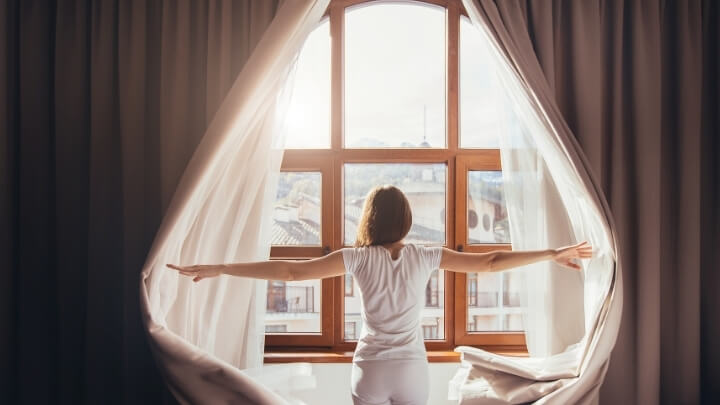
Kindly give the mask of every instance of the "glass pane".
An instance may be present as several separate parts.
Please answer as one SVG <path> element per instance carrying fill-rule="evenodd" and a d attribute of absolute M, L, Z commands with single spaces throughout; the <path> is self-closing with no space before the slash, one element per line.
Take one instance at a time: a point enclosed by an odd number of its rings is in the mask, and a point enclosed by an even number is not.
<path fill-rule="evenodd" d="M 523 281 L 521 273 L 513 272 L 505 272 L 503 275 L 503 305 L 506 307 L 519 307 L 522 305 L 521 301 L 522 285 Z"/>
<path fill-rule="evenodd" d="M 409 201 L 412 210 L 413 224 L 405 241 L 411 243 L 434 244 L 445 244 L 445 238 L 446 164 L 406 164 L 388 163 L 386 164 L 345 164 L 344 169 L 345 245 L 352 245 L 356 238 L 357 224 L 359 220 L 366 195 L 374 187 L 378 185 L 389 184 L 396 186 L 404 192 Z"/>
<path fill-rule="evenodd" d="M 501 171 L 469 171 L 467 184 L 468 192 L 467 215 L 467 236 L 469 244 L 490 243 L 507 243 L 511 241 L 506 207 L 504 197 L 502 175 Z"/>
<path fill-rule="evenodd" d="M 381 4 L 351 8 L 345 14 L 345 146 L 351 148 L 396 147 L 445 147 L 446 84 L 446 46 L 445 9 L 435 6 L 407 4 Z"/>
<path fill-rule="evenodd" d="M 522 314 L 506 314 L 504 320 L 504 330 L 509 331 L 523 331 L 524 329 L 522 318 Z"/>
<path fill-rule="evenodd" d="M 357 322 L 345 322 L 344 337 L 345 340 L 357 340 L 358 337 L 357 332 Z"/>
<path fill-rule="evenodd" d="M 426 286 L 425 299 L 425 307 L 422 311 L 422 318 L 421 323 L 426 340 L 439 340 L 444 339 L 444 324 L 445 320 L 444 305 L 445 298 L 444 295 L 445 290 L 444 287 L 445 280 L 443 270 L 435 270 L 431 276 Z"/>
<path fill-rule="evenodd" d="M 285 148 L 330 148 L 330 111 L 331 45 L 329 31 L 329 24 L 326 20 L 310 34 L 299 55 L 295 72 L 291 98 L 287 114 L 288 133 Z"/>
<path fill-rule="evenodd" d="M 354 282 L 353 277 L 349 275 L 345 277 L 344 282 L 344 292 L 345 296 L 353 296 L 355 292 L 354 286 Z"/>
<path fill-rule="evenodd" d="M 443 270 L 437 270 L 431 276 L 426 287 L 425 298 L 425 306 L 422 311 L 421 327 L 426 340 L 439 340 L 444 339 L 444 326 L 445 318 L 444 303 L 445 299 L 444 292 L 445 274 Z M 349 274 L 345 274 L 345 286 L 352 286 L 353 292 L 349 296 L 346 292 L 345 301 L 345 340 L 357 340 L 362 326 L 362 320 L 360 314 L 361 300 L 357 284 L 351 281 L 353 277 Z"/>
<path fill-rule="evenodd" d="M 320 246 L 321 242 L 321 172 L 281 172 L 279 178 L 277 194 L 273 214 L 272 245 L 293 246 Z"/>
<path fill-rule="evenodd" d="M 492 59 L 486 46 L 487 42 L 479 30 L 471 24 L 467 17 L 462 17 L 460 25 L 459 62 L 460 68 L 459 84 L 460 88 L 460 146 L 464 148 L 498 148 L 500 135 L 503 127 L 504 102 L 505 98 L 500 90 L 498 81 L 491 64 Z"/>
<path fill-rule="evenodd" d="M 520 331 L 524 330 L 522 318 L 523 309 L 520 302 L 523 285 L 521 273 L 511 272 L 504 272 L 500 273 L 467 273 L 467 332 L 485 332 L 492 331 L 497 332 Z"/>
<path fill-rule="evenodd" d="M 307 280 L 290 282 L 280 281 L 268 281 L 267 302 L 265 320 L 265 329 L 267 333 L 321 333 L 321 280 Z"/>
<path fill-rule="evenodd" d="M 357 340 L 362 326 L 362 321 L 360 313 L 361 304 L 361 300 L 357 283 L 354 282 L 352 275 L 345 273 L 345 286 L 352 288 L 351 292 L 346 290 L 344 305 L 344 323 L 345 327 L 344 340 Z"/>

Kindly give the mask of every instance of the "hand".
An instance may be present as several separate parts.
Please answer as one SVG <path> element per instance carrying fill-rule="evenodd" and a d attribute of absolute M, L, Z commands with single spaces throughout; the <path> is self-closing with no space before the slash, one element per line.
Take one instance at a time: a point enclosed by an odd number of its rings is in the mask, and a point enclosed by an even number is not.
<path fill-rule="evenodd" d="M 580 265 L 575 262 L 574 259 L 586 259 L 592 257 L 592 248 L 586 241 L 578 244 L 555 249 L 553 260 L 559 264 L 575 270 L 581 270 Z"/>
<path fill-rule="evenodd" d="M 176 270 L 181 274 L 186 276 L 193 277 L 193 281 L 197 282 L 203 279 L 208 278 L 219 276 L 222 272 L 220 266 L 208 265 L 179 266 L 172 264 L 167 264 L 167 267 Z"/>

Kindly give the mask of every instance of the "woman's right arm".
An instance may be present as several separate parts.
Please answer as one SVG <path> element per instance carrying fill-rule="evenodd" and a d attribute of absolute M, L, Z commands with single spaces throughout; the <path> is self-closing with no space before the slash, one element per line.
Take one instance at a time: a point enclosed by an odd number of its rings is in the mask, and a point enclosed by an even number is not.
<path fill-rule="evenodd" d="M 345 269 L 341 249 L 319 258 L 299 261 L 291 260 L 273 260 L 258 262 L 202 265 L 180 266 L 172 264 L 166 265 L 170 268 L 178 271 L 183 275 L 191 277 L 196 282 L 206 278 L 210 278 L 225 274 L 234 276 L 270 280 L 296 281 L 300 280 L 319 279 L 337 276 L 345 274 Z"/>
<path fill-rule="evenodd" d="M 578 244 L 557 249 L 553 249 L 529 251 L 497 251 L 485 253 L 473 253 L 457 252 L 444 247 L 440 268 L 457 272 L 493 272 L 502 271 L 546 260 L 553 260 L 566 267 L 577 270 L 581 270 L 580 266 L 573 260 L 589 258 L 592 256 L 592 249 L 585 241 Z"/>

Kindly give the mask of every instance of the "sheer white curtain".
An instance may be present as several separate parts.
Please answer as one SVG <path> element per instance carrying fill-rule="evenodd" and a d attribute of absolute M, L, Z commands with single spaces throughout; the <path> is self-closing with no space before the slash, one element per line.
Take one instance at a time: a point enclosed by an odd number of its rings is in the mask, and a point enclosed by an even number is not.
<path fill-rule="evenodd" d="M 504 187 L 513 249 L 541 249 L 585 240 L 593 244 L 595 256 L 583 264 L 582 274 L 561 268 L 552 263 L 537 264 L 520 270 L 525 276 L 526 337 L 531 358 L 513 359 L 466 347 L 457 348 L 463 355 L 463 365 L 451 383 L 451 394 L 464 403 L 594 403 L 617 335 L 621 308 L 622 286 L 611 215 L 603 196 L 596 185 L 580 150 L 554 104 L 551 95 L 532 66 L 533 48 L 514 42 L 496 11 L 496 3 L 489 0 L 463 0 L 471 21 L 484 35 L 510 110 L 508 132 L 501 141 Z"/>
<path fill-rule="evenodd" d="M 517 250 L 535 250 L 568 245 L 577 241 L 569 215 L 546 160 L 538 149 L 532 134 L 547 132 L 541 127 L 531 128 L 527 118 L 529 112 L 520 110 L 528 104 L 514 98 L 506 104 L 511 110 L 508 119 L 513 120 L 515 133 L 500 138 L 504 188 L 513 248 Z M 582 274 L 565 268 L 551 261 L 545 261 L 517 270 L 522 273 L 524 283 L 522 302 L 524 310 L 524 323 L 529 354 L 534 357 L 543 357 L 562 352 L 570 346 L 580 341 L 585 333 L 584 316 L 584 283 Z M 505 89 L 510 89 L 509 85 L 504 85 Z"/>
<path fill-rule="evenodd" d="M 307 36 L 320 20 L 327 7 L 328 0 L 292 0 L 283 4 L 234 84 L 210 125 L 182 178 L 148 256 L 141 278 L 141 307 L 154 354 L 173 393 L 182 403 L 285 403 L 284 399 L 276 393 L 298 384 L 306 386 L 309 369 L 300 365 L 269 369 L 269 373 L 261 373 L 264 338 L 263 318 L 266 298 L 266 282 L 239 278 L 222 277 L 197 284 L 165 268 L 166 263 L 186 264 L 252 261 L 268 259 L 270 246 L 269 229 L 284 141 L 284 119 L 289 97 L 289 79 L 296 58 Z M 239 369 L 251 369 L 244 373 Z"/>

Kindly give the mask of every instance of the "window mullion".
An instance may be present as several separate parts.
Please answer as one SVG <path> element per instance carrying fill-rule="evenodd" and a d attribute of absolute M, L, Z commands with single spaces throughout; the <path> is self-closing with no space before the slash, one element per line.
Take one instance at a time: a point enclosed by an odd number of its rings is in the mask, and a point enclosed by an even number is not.
<path fill-rule="evenodd" d="M 335 151 L 339 151 L 343 148 L 344 112 L 344 20 L 345 8 L 336 4 L 331 6 L 330 16 L 331 50 L 331 148 Z"/>
<path fill-rule="evenodd" d="M 450 2 L 447 6 L 447 66 L 447 85 L 447 143 L 448 149 L 454 152 L 457 151 L 459 143 L 459 37 L 459 25 L 460 17 L 459 4 L 456 2 Z"/>
<path fill-rule="evenodd" d="M 332 208 L 330 226 L 332 234 L 332 239 L 330 244 L 331 250 L 342 249 L 342 241 L 341 237 L 342 225 L 341 187 L 342 183 L 340 165 L 342 160 L 338 155 L 342 151 L 344 103 L 343 88 L 344 73 L 343 69 L 344 27 L 344 18 L 345 10 L 342 4 L 331 4 L 330 15 L 331 50 L 331 147 L 335 155 L 331 158 L 332 184 L 329 204 Z M 333 299 L 331 331 L 333 336 L 332 345 L 336 348 L 342 342 L 344 333 L 344 318 L 343 314 L 344 302 L 344 294 L 343 275 L 329 280 L 333 284 L 332 295 Z"/>

